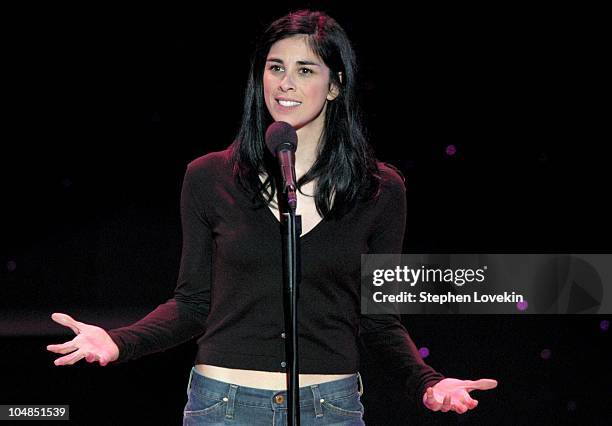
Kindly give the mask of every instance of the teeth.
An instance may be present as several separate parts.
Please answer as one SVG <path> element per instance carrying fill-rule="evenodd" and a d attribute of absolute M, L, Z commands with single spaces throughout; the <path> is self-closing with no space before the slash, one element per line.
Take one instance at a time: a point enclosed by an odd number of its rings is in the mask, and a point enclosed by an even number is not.
<path fill-rule="evenodd" d="M 296 106 L 301 105 L 301 102 L 297 102 L 281 100 L 278 100 L 278 103 L 283 106 L 288 107 Z"/>

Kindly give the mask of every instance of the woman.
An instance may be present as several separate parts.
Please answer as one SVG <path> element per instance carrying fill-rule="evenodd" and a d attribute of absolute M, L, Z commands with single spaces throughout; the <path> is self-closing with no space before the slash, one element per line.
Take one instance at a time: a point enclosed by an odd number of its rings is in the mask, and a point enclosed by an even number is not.
<path fill-rule="evenodd" d="M 363 133 L 356 96 L 356 64 L 353 50 L 343 29 L 329 16 L 320 12 L 300 11 L 281 18 L 270 25 L 257 44 L 248 81 L 241 128 L 235 142 L 224 151 L 211 153 L 192 161 L 187 168 L 181 194 L 183 245 L 180 270 L 174 296 L 136 324 L 107 332 L 98 327 L 78 322 L 63 314 L 53 314 L 52 319 L 73 329 L 77 335 L 71 342 L 47 347 L 51 351 L 67 355 L 56 360 L 55 365 L 73 364 L 81 359 L 102 364 L 123 362 L 166 349 L 197 337 L 198 354 L 187 385 L 188 400 L 184 413 L 184 424 L 218 424 L 229 418 L 237 424 L 269 424 L 286 414 L 286 363 L 284 359 L 280 214 L 277 198 L 278 167 L 264 145 L 265 129 L 274 121 L 285 121 L 297 130 L 296 175 L 298 179 L 297 212 L 302 217 L 300 298 L 298 303 L 300 339 L 300 424 L 363 424 L 362 388 L 358 370 L 358 339 L 375 351 L 394 374 L 402 373 L 428 409 L 463 413 L 477 404 L 467 392 L 496 386 L 494 380 L 467 381 L 445 378 L 423 362 L 397 315 L 364 316 L 358 311 L 361 253 L 401 253 L 404 232 L 406 203 L 403 178 L 394 168 L 376 161 Z"/>

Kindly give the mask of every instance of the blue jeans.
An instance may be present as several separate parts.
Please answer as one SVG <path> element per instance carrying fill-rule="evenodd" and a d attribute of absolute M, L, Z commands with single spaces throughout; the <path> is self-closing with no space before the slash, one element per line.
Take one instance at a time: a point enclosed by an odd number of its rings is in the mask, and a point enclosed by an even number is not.
<path fill-rule="evenodd" d="M 278 426 L 287 425 L 287 391 L 261 389 L 241 386 L 212 379 L 204 376 L 192 367 L 187 388 L 188 400 L 184 410 L 183 425 L 255 425 Z M 357 426 L 365 425 L 363 418 L 364 409 L 359 398 L 364 391 L 360 375 L 357 373 L 347 378 L 303 387 L 299 389 L 300 407 L 300 426 L 320 425 Z"/>

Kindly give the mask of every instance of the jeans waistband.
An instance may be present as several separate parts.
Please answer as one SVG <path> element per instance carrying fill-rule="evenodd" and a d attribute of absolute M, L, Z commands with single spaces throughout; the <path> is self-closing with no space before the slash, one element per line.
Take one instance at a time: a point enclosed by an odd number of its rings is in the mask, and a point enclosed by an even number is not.
<path fill-rule="evenodd" d="M 221 381 L 204 376 L 192 367 L 187 388 L 187 395 L 193 386 L 194 391 L 214 397 L 223 398 L 231 394 L 237 401 L 254 406 L 287 408 L 287 390 L 272 390 L 247 387 Z M 299 393 L 300 407 L 312 405 L 314 401 L 346 397 L 355 393 L 363 394 L 363 386 L 360 374 L 356 373 L 347 378 L 301 387 Z"/>

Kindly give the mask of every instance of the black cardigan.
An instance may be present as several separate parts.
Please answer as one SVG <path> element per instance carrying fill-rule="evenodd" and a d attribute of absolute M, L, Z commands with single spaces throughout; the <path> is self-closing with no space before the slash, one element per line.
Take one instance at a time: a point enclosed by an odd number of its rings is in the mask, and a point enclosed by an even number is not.
<path fill-rule="evenodd" d="M 233 180 L 229 148 L 224 151 L 210 153 L 194 160 L 187 166 L 181 194 L 181 211 L 183 243 L 179 276 L 173 297 L 135 324 L 108 331 L 120 350 L 118 363 L 167 349 L 197 337 L 198 350 L 195 363 L 239 369 L 285 372 L 282 294 L 282 243 L 278 220 L 266 205 L 254 210 L 252 200 Z M 358 372 L 359 363 L 358 338 L 396 375 L 404 373 L 417 395 L 422 395 L 425 389 L 444 377 L 424 363 L 398 315 L 360 315 L 360 270 L 362 253 L 401 253 L 406 217 L 406 198 L 403 178 L 392 168 L 380 162 L 382 177 L 380 196 L 375 200 L 359 203 L 339 220 L 323 220 L 300 239 L 302 262 L 298 307 L 299 323 L 300 374 L 341 374 Z"/>

